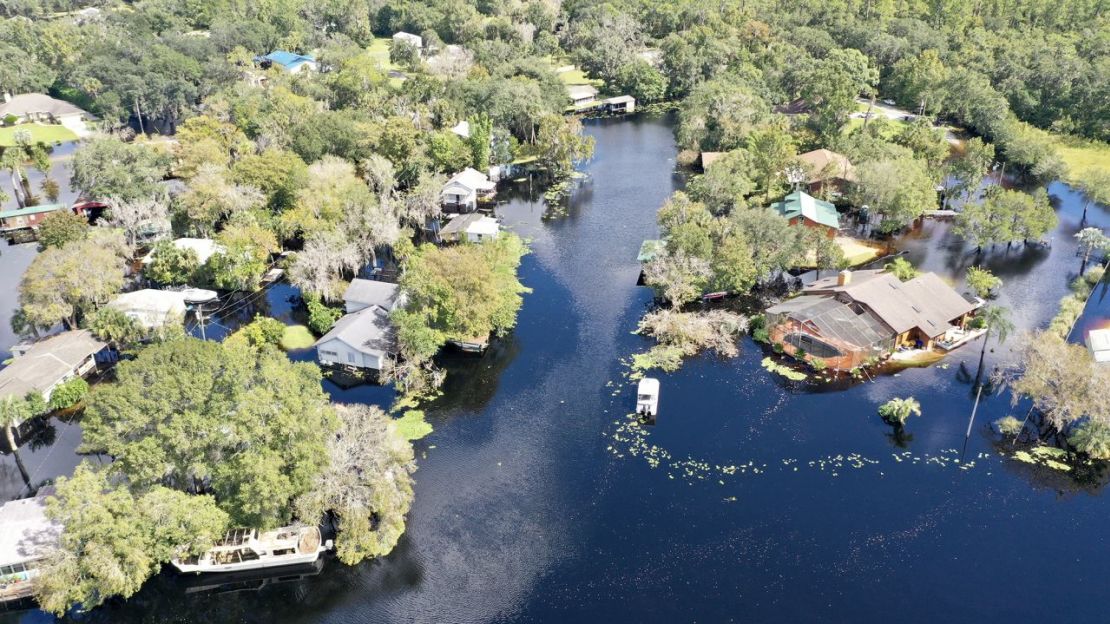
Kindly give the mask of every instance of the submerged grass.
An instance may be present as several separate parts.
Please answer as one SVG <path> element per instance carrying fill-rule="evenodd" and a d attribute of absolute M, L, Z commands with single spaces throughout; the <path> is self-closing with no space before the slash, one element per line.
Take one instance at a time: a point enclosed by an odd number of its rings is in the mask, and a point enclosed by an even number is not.
<path fill-rule="evenodd" d="M 426 436 L 432 432 L 433 428 L 425 419 L 425 413 L 421 410 L 407 410 L 403 416 L 395 421 L 397 426 L 398 432 L 406 439 L 411 441 L 420 439 Z"/>
<path fill-rule="evenodd" d="M 315 338 L 309 329 L 303 325 L 286 326 L 280 341 L 281 349 L 288 350 L 297 350 L 311 347 L 315 342 Z"/>

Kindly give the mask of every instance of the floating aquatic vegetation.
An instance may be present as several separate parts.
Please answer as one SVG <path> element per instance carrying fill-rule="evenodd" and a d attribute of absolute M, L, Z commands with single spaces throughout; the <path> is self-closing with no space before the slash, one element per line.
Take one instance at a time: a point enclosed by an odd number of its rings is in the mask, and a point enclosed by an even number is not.
<path fill-rule="evenodd" d="M 801 381 L 806 379 L 807 375 L 804 373 L 778 363 L 769 356 L 762 360 L 762 367 L 771 372 L 779 374 L 793 381 Z"/>
<path fill-rule="evenodd" d="M 402 417 L 396 420 L 397 430 L 403 437 L 411 441 L 423 438 L 433 431 L 433 427 L 425 419 L 425 413 L 421 410 L 407 410 Z"/>
<path fill-rule="evenodd" d="M 1044 446 L 1039 446 L 1027 451 L 1023 450 L 1019 450 L 1014 453 L 1012 457 L 1016 460 L 1031 464 L 1042 465 L 1056 470 L 1065 471 L 1072 471 L 1074 467 L 1061 460 L 1067 459 L 1067 453 L 1062 449 L 1054 447 Z"/>

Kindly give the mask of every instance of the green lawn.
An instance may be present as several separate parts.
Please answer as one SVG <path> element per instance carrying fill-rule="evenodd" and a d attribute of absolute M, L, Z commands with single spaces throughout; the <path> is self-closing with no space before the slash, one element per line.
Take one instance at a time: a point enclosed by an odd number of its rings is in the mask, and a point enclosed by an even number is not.
<path fill-rule="evenodd" d="M 309 329 L 303 325 L 286 326 L 281 339 L 281 347 L 286 350 L 293 350 L 304 349 L 312 346 L 315 342 L 315 338 Z"/>
<path fill-rule="evenodd" d="M 33 142 L 42 142 L 48 144 L 73 141 L 78 139 L 77 135 L 66 127 L 59 125 L 49 125 L 32 123 L 0 128 L 0 146 L 12 146 L 16 144 L 15 137 L 16 131 L 26 130 L 31 132 Z"/>
<path fill-rule="evenodd" d="M 1069 182 L 1076 182 L 1090 171 L 1099 170 L 1110 173 L 1110 144 L 1086 140 L 1078 138 L 1065 136 L 1055 136 L 1055 144 L 1058 152 L 1067 166 L 1068 170 L 1066 177 Z"/>

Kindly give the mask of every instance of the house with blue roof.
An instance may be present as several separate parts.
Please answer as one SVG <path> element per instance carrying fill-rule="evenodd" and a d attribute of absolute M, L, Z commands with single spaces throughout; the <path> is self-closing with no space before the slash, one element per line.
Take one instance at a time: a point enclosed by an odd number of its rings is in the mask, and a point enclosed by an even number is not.
<path fill-rule="evenodd" d="M 828 202 L 817 199 L 801 191 L 794 191 L 786 196 L 782 201 L 771 204 L 771 208 L 789 221 L 792 226 L 798 225 L 826 230 L 828 238 L 834 238 L 839 230 L 839 215 L 834 205 Z"/>
<path fill-rule="evenodd" d="M 303 70 L 313 71 L 317 71 L 317 64 L 314 57 L 281 50 L 277 50 L 268 54 L 254 59 L 258 62 L 265 68 L 272 66 L 277 66 L 291 73 L 297 73 Z"/>

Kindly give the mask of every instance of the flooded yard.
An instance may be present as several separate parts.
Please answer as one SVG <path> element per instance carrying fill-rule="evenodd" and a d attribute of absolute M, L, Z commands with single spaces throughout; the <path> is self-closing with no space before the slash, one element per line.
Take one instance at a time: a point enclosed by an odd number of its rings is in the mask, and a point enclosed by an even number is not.
<path fill-rule="evenodd" d="M 1023 601 L 1022 589 L 1034 578 L 1041 593 L 1065 597 L 1076 621 L 1102 621 L 1110 604 L 1103 583 L 1110 546 L 1102 537 L 1110 507 L 1101 473 L 1077 477 L 1007 459 L 988 423 L 1017 410 L 1005 389 L 985 391 L 968 440 L 980 340 L 966 345 L 935 365 L 859 382 L 828 384 L 794 381 L 763 369 L 764 349 L 745 337 L 738 358 L 697 357 L 672 374 L 662 374 L 658 424 L 641 428 L 629 419 L 636 393 L 625 362 L 651 342 L 630 332 L 651 304 L 651 292 L 637 285 L 639 243 L 656 236 L 655 211 L 684 181 L 676 169 L 671 119 L 643 118 L 586 123 L 598 146 L 586 180 L 560 216 L 548 218 L 540 190 L 523 183 L 500 195 L 503 223 L 532 241 L 520 273 L 528 294 L 516 329 L 482 357 L 450 356 L 444 396 L 426 407 L 435 432 L 417 443 L 416 497 L 404 538 L 390 557 L 351 568 L 329 560 L 318 574 L 238 588 L 252 591 L 192 594 L 180 578 L 164 572 L 128 602 L 112 602 L 82 618 L 92 622 L 286 622 L 291 623 L 557 621 L 661 622 L 665 621 L 874 622 L 895 618 L 901 622 L 998 620 L 1049 621 L 1059 615 L 1053 600 Z M 997 303 L 1009 307 L 1020 331 L 1046 327 L 1080 267 L 1073 235 L 1078 230 L 1083 198 L 1058 182 L 1049 189 L 1061 221 L 1048 246 L 1000 246 L 978 255 L 951 233 L 951 222 L 928 221 L 895 243 L 914 264 L 960 284 L 967 266 L 984 265 L 1005 281 Z M 295 290 L 280 284 L 241 308 L 226 308 L 206 330 L 209 339 L 229 326 L 222 319 L 262 312 L 293 323 Z M 42 478 L 72 471 L 78 427 L 57 423 L 54 444 L 24 453 L 23 462 L 43 466 Z M 879 404 L 894 397 L 916 396 L 924 410 L 899 437 L 875 414 Z M 326 382 L 334 401 L 389 404 L 393 391 L 377 386 L 340 387 Z M 3 311 L 11 310 L 22 256 L 4 249 Z M 987 351 L 987 366 L 1011 365 L 1018 336 Z M 22 484 L 5 455 L 3 488 L 9 499 Z M 1103 283 L 1092 302 L 1104 317 L 1110 300 Z M 1105 207 L 1091 207 L 1088 221 L 1110 227 Z M 43 622 L 41 612 L 10 616 L 9 621 Z M 292 353 L 292 358 L 312 359 L 311 349 Z"/>

